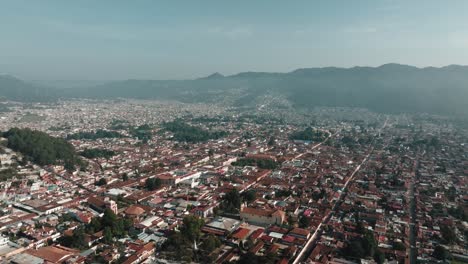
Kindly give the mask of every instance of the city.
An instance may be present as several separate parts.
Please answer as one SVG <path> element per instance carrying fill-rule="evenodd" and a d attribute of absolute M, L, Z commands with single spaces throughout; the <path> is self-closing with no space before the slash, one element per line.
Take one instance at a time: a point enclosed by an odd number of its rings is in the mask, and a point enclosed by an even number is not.
<path fill-rule="evenodd" d="M 468 169 L 467 129 L 445 118 L 421 114 L 379 114 L 361 109 L 321 108 L 303 115 L 288 116 L 287 111 L 263 108 L 254 113 L 229 107 L 159 101 L 129 100 L 109 101 L 76 100 L 53 103 L 3 103 L 8 110 L 1 113 L 3 137 L 0 157 L 2 182 L 0 227 L 2 232 L 0 258 L 8 263 L 171 263 L 187 262 L 218 263 L 367 263 L 413 263 L 411 259 L 429 263 L 443 258 L 445 253 L 466 260 L 467 250 L 466 214 L 464 208 L 468 198 L 466 180 Z M 42 131 L 71 145 L 81 161 L 72 167 L 59 160 L 44 164 L 13 142 L 29 129 Z"/>
<path fill-rule="evenodd" d="M 405 264 L 468 264 L 468 0 L 314 0 L 242 0 L 230 1 L 208 0 L 98 0 L 0 0 L 0 264 Z"/>

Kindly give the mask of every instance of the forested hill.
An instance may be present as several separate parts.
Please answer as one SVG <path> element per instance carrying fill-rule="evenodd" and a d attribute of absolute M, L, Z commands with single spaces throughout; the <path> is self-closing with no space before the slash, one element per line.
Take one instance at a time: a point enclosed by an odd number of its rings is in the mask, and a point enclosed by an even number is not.
<path fill-rule="evenodd" d="M 62 138 L 58 138 L 52 137 L 43 132 L 27 129 L 13 128 L 5 132 L 0 134 L 4 138 L 8 139 L 7 147 L 21 153 L 31 161 L 39 165 L 49 165 L 53 164 L 58 165 L 64 165 L 66 169 L 71 170 L 75 169 L 75 166 L 82 166 L 84 163 L 77 155 L 72 145 Z"/>
<path fill-rule="evenodd" d="M 192 102 L 221 103 L 225 105 L 244 106 L 254 106 L 266 104 L 283 107 L 306 108 L 317 106 L 331 106 L 362 107 L 381 112 L 424 112 L 454 115 L 452 114 L 468 115 L 468 67 L 454 65 L 438 68 L 433 67 L 419 68 L 411 66 L 395 64 L 388 64 L 378 67 L 365 67 L 339 68 L 333 67 L 300 69 L 287 73 L 246 72 L 230 76 L 226 76 L 216 73 L 204 78 L 189 80 L 164 81 L 156 80 L 130 80 L 113 82 L 89 88 L 71 89 L 63 89 L 55 94 L 59 97 L 114 98 L 166 99 Z M 273 102 L 271 98 L 279 99 Z"/>

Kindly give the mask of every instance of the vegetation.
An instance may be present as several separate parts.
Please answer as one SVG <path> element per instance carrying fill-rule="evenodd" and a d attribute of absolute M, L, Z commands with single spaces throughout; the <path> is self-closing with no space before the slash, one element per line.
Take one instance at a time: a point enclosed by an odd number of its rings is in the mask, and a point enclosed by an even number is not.
<path fill-rule="evenodd" d="M 242 255 L 236 263 L 239 264 L 272 264 L 277 263 L 277 257 L 275 254 L 269 253 L 265 255 L 261 256 L 255 254 L 253 253 L 249 252 L 247 253 Z"/>
<path fill-rule="evenodd" d="M 260 159 L 246 158 L 242 158 L 244 159 L 240 159 L 237 161 L 232 163 L 233 166 L 238 166 L 242 167 L 247 166 L 256 166 L 261 169 L 269 169 L 273 170 L 279 167 L 280 164 L 270 159 Z"/>
<path fill-rule="evenodd" d="M 67 135 L 67 139 L 70 140 L 78 140 L 83 139 L 94 140 L 104 138 L 120 138 L 125 137 L 119 133 L 115 131 L 111 131 L 99 129 L 94 132 L 80 132 L 72 134 Z"/>
<path fill-rule="evenodd" d="M 103 158 L 108 159 L 117 154 L 113 151 L 104 149 L 95 148 L 93 149 L 86 149 L 80 153 L 79 154 L 84 157 L 91 159 L 99 158 Z"/>
<path fill-rule="evenodd" d="M 222 245 L 221 241 L 215 236 L 213 235 L 208 235 L 201 245 L 200 248 L 208 252 L 211 252 Z"/>
<path fill-rule="evenodd" d="M 249 190 L 245 192 L 244 192 L 242 196 L 243 200 L 244 200 L 248 203 L 251 203 L 256 200 L 256 191 L 254 190 Z"/>
<path fill-rule="evenodd" d="M 325 140 L 327 137 L 327 133 L 319 130 L 314 129 L 308 126 L 305 130 L 301 131 L 297 131 L 293 133 L 290 135 L 290 139 L 295 140 L 300 140 L 317 142 Z"/>
<path fill-rule="evenodd" d="M 218 131 L 210 132 L 212 131 L 207 131 L 201 128 L 187 124 L 180 120 L 176 120 L 176 121 L 164 123 L 163 126 L 165 130 L 173 133 L 173 139 L 177 141 L 187 142 L 192 143 L 203 142 L 212 139 L 217 139 L 226 136 L 228 132 L 222 131 Z"/>
<path fill-rule="evenodd" d="M 237 189 L 233 189 L 224 195 L 221 205 L 221 208 L 225 211 L 229 213 L 239 213 L 240 208 L 242 201 L 240 194 Z"/>
<path fill-rule="evenodd" d="M 40 165 L 62 164 L 69 170 L 74 169 L 76 165 L 82 166 L 83 162 L 76 153 L 72 145 L 64 140 L 64 139 L 52 137 L 43 132 L 31 130 L 27 128 L 25 129 L 13 128 L 8 131 L 3 133 L 3 137 L 7 138 L 8 142 L 7 146 L 15 151 L 22 153 L 25 156 L 32 161 Z"/>
<path fill-rule="evenodd" d="M 129 179 L 129 177 L 127 173 L 124 173 L 122 176 L 122 180 L 124 181 L 128 181 Z"/>
<path fill-rule="evenodd" d="M 298 108 L 309 108 L 318 106 L 339 107 L 363 107 L 379 112 L 424 112 L 451 115 L 455 114 L 466 115 L 468 92 L 466 88 L 468 81 L 468 68 L 461 66 L 451 66 L 440 68 L 418 68 L 405 65 L 387 64 L 374 68 L 366 67 L 345 69 L 341 68 L 320 68 L 299 69 L 285 74 L 248 72 L 222 78 L 176 81 L 128 80 L 106 84 L 96 88 L 67 90 L 63 89 L 47 89 L 34 86 L 9 76 L 0 76 L 0 97 L 18 101 L 41 101 L 53 99 L 58 97 L 73 98 L 79 97 L 112 99 L 117 98 L 156 99 L 162 100 L 175 98 L 185 102 L 203 102 L 208 103 L 219 102 L 219 97 L 229 98 L 233 103 L 242 106 L 254 106 L 265 95 L 273 92 L 285 97 L 290 104 Z M 245 87 L 242 93 L 230 94 L 225 91 L 235 87 Z"/>
<path fill-rule="evenodd" d="M 0 170 L 0 182 L 6 181 L 17 176 L 17 170 L 13 168 L 8 168 L 6 169 Z"/>
<path fill-rule="evenodd" d="M 443 225 L 440 227 L 440 231 L 442 236 L 442 243 L 445 244 L 451 244 L 455 242 L 456 242 L 457 238 L 456 233 L 455 235 L 454 227 L 452 226 Z"/>
<path fill-rule="evenodd" d="M 163 246 L 162 250 L 172 258 L 177 261 L 191 262 L 197 259 L 206 260 L 202 263 L 211 262 L 213 261 L 207 261 L 211 252 L 207 250 L 214 248 L 220 245 L 220 243 L 218 239 L 208 237 L 200 248 L 204 249 L 201 253 L 201 255 L 196 255 L 192 247 L 195 242 L 199 242 L 202 235 L 201 229 L 204 224 L 204 220 L 192 215 L 184 217 L 182 225 L 180 228 L 180 232 L 173 231 L 169 236 L 167 242 Z"/>
<path fill-rule="evenodd" d="M 80 227 L 74 230 L 72 236 L 63 236 L 58 239 L 58 242 L 62 245 L 73 248 L 84 249 L 88 247 L 85 242 L 85 236 L 93 234 L 100 231 L 103 231 L 104 239 L 104 243 L 112 243 L 115 238 L 120 238 L 126 236 L 133 225 L 132 221 L 128 219 L 121 218 L 114 214 L 111 209 L 106 209 L 102 218 L 97 217 L 93 218 L 90 223 L 84 226 L 85 227 Z"/>
<path fill-rule="evenodd" d="M 468 214 L 466 214 L 462 206 L 461 205 L 455 208 L 448 208 L 448 213 L 452 216 L 458 219 L 463 221 L 467 221 L 468 223 Z"/>
<path fill-rule="evenodd" d="M 96 186 L 100 186 L 107 185 L 107 180 L 105 178 L 101 178 L 97 183 L 96 181 Z"/>
<path fill-rule="evenodd" d="M 342 251 L 343 255 L 347 257 L 359 258 L 373 257 L 376 262 L 380 264 L 384 262 L 385 258 L 384 254 L 380 251 L 379 251 L 377 247 L 377 243 L 374 237 L 372 232 L 366 230 L 362 237 L 351 240 L 347 245 Z"/>
<path fill-rule="evenodd" d="M 132 136 L 144 142 L 146 142 L 152 138 L 152 127 L 147 124 L 143 124 L 145 125 L 138 126 L 137 128 L 131 128 L 130 131 L 129 131 Z"/>
<path fill-rule="evenodd" d="M 450 254 L 446 248 L 440 245 L 437 245 L 434 249 L 432 256 L 437 259 L 442 260 L 446 260 L 451 258 Z"/>
<path fill-rule="evenodd" d="M 312 223 L 312 219 L 309 217 L 302 215 L 304 216 L 301 216 L 298 223 L 300 228 L 306 228 L 310 227 L 311 223 Z"/>
<path fill-rule="evenodd" d="M 145 188 L 149 190 L 149 191 L 153 191 L 159 189 L 161 186 L 161 180 L 158 178 L 147 178 L 145 182 Z"/>
<path fill-rule="evenodd" d="M 60 244 L 67 247 L 81 249 L 86 249 L 88 246 L 85 241 L 85 235 L 86 235 L 85 231 L 83 227 L 79 227 L 72 231 L 73 232 L 71 236 L 67 236 L 67 235 L 62 236 L 57 240 L 59 244 Z"/>

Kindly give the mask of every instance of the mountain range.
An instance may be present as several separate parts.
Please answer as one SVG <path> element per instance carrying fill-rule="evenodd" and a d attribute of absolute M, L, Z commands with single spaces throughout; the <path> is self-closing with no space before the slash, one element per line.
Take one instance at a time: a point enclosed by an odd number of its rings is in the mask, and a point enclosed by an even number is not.
<path fill-rule="evenodd" d="M 343 68 L 331 67 L 298 69 L 288 73 L 244 72 L 228 76 L 217 73 L 201 78 L 190 80 L 133 80 L 115 81 L 87 87 L 73 88 L 46 87 L 42 84 L 29 83 L 10 76 L 0 76 L 0 97 L 10 100 L 21 101 L 40 101 L 55 100 L 59 98 L 92 98 L 101 99 L 124 98 L 173 100 L 185 102 L 219 103 L 235 106 L 255 106 L 261 104 L 270 104 L 279 107 L 306 108 L 318 106 L 363 107 L 375 111 L 391 113 L 406 112 L 423 112 L 448 115 L 468 115 L 468 66 L 452 65 L 438 68 L 434 67 L 421 68 L 398 64 L 387 64 L 377 67 L 363 67 Z"/>

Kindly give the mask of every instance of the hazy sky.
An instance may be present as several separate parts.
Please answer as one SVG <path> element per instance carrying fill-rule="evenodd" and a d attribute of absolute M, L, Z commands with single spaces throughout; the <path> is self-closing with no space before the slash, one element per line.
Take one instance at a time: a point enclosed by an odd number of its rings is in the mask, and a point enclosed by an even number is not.
<path fill-rule="evenodd" d="M 439 66 L 451 64 L 468 64 L 468 0 L 433 1 L 387 0 L 296 1 L 252 0 L 214 1 L 192 0 L 181 1 L 133 0 L 124 1 L 110 0 L 68 1 L 29 0 L 0 0 L 0 73 L 8 73 L 24 79 L 51 80 L 102 80 L 136 78 L 157 79 L 177 79 L 203 76 L 217 71 L 227 75 L 243 71 L 288 71 L 303 67 L 377 65 L 393 62 L 422 66 Z"/>

